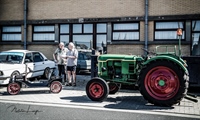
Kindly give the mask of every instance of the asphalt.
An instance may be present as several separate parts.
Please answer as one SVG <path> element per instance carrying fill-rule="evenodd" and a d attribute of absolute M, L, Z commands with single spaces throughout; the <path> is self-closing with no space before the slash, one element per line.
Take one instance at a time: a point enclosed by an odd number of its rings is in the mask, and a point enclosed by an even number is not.
<path fill-rule="evenodd" d="M 86 94 L 85 87 L 87 83 L 90 79 L 90 75 L 77 75 L 77 85 L 76 87 L 68 86 L 64 86 L 63 84 L 63 88 L 62 91 L 58 94 L 54 94 L 49 92 L 49 88 L 45 87 L 37 88 L 22 88 L 20 94 L 16 95 L 8 95 L 6 91 L 6 87 L 0 88 L 0 102 L 6 103 L 39 104 L 50 106 L 77 106 L 81 106 L 85 108 L 97 109 L 120 110 L 139 112 L 158 114 L 163 114 L 173 116 L 180 116 L 185 117 L 183 116 L 194 118 L 199 118 L 200 120 L 200 94 L 197 94 L 197 98 L 199 102 L 196 103 L 191 101 L 184 98 L 180 103 L 180 105 L 175 105 L 171 107 L 165 107 L 155 106 L 146 102 L 138 90 L 122 89 L 120 91 L 113 95 L 109 95 L 106 100 L 102 102 L 98 102 L 92 101 L 88 98 Z"/>

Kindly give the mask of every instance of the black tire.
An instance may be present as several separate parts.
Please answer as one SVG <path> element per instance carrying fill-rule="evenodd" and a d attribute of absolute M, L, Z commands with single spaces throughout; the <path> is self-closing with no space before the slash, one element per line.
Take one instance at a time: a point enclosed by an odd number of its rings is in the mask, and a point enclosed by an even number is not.
<path fill-rule="evenodd" d="M 169 61 L 164 60 L 162 61 L 158 61 L 152 62 L 142 69 L 139 75 L 139 79 L 138 83 L 140 92 L 147 101 L 155 105 L 162 106 L 171 106 L 180 102 L 185 95 L 186 95 L 188 87 L 189 76 L 180 68 L 180 66 L 174 63 Z"/>
<path fill-rule="evenodd" d="M 106 99 L 108 95 L 109 91 L 109 88 L 107 82 L 102 79 L 97 77 L 92 79 L 87 83 L 86 88 L 86 93 L 89 98 L 93 101 L 102 101 Z"/>
<path fill-rule="evenodd" d="M 51 71 L 50 72 L 51 69 L 47 67 L 48 68 L 45 68 L 43 76 L 46 80 L 47 78 L 48 80 L 49 74 Z"/>
<path fill-rule="evenodd" d="M 109 94 L 114 94 L 118 92 L 121 87 L 121 84 L 113 83 L 108 83 L 109 89 Z"/>
<path fill-rule="evenodd" d="M 17 76 L 21 74 L 17 71 L 14 71 L 11 75 L 11 79 L 13 79 L 13 76 Z"/>
<path fill-rule="evenodd" d="M 62 86 L 61 82 L 57 81 L 53 81 L 52 83 L 51 81 L 50 88 L 50 92 L 53 93 L 57 93 L 61 92 L 62 88 Z"/>
<path fill-rule="evenodd" d="M 7 90 L 8 94 L 12 95 L 16 95 L 19 94 L 19 93 L 21 89 L 21 88 L 20 84 L 16 82 L 11 82 L 13 83 L 9 83 L 7 87 Z"/>

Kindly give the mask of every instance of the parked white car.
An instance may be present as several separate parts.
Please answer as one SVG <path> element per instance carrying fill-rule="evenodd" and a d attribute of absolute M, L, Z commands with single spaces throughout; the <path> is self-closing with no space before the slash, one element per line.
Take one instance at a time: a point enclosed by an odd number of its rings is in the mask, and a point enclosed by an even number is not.
<path fill-rule="evenodd" d="M 13 78 L 12 77 L 13 75 L 17 75 L 25 73 L 26 71 L 31 71 L 27 76 L 28 80 L 29 78 L 33 78 L 43 76 L 46 78 L 47 78 L 49 73 L 51 69 L 55 68 L 55 62 L 47 59 L 42 53 L 38 51 L 20 50 L 8 50 L 10 51 L 6 51 L 0 52 L 0 85 L 6 85 L 9 83 L 10 79 L 9 77 Z M 27 68 L 27 70 L 25 69 Z M 27 67 L 26 66 L 27 64 Z"/>

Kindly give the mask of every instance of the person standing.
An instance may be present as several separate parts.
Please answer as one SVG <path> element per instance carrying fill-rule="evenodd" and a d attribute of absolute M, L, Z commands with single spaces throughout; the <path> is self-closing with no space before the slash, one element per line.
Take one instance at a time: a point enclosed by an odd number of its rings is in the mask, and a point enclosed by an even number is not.
<path fill-rule="evenodd" d="M 64 58 L 62 58 L 62 56 L 66 56 L 66 54 L 68 51 L 67 47 L 66 49 L 63 42 L 60 42 L 58 47 L 55 51 L 53 55 L 54 60 L 57 64 L 58 66 L 58 74 L 61 78 L 63 74 L 64 76 L 63 84 L 64 82 L 64 85 L 66 81 L 67 83 L 66 74 L 66 64 L 67 60 Z"/>
<path fill-rule="evenodd" d="M 68 46 L 69 51 L 68 51 L 66 55 L 67 61 L 67 70 L 68 80 L 68 84 L 66 85 L 72 86 L 70 85 L 75 86 L 76 86 L 76 69 L 78 56 L 78 52 L 73 43 L 71 41 Z"/>

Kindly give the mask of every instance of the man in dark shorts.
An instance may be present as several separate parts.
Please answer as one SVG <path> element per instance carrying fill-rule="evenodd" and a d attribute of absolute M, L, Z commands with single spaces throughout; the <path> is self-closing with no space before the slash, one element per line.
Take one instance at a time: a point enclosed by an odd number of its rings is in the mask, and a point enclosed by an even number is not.
<path fill-rule="evenodd" d="M 68 46 L 69 51 L 68 51 L 66 55 L 67 61 L 67 70 L 68 78 L 68 82 L 67 86 L 68 85 L 76 86 L 76 69 L 78 56 L 78 52 L 75 48 L 74 44 L 72 42 L 71 41 Z"/>
<path fill-rule="evenodd" d="M 63 73 L 64 77 L 64 78 L 63 82 L 62 80 L 63 84 L 65 83 L 67 79 L 66 78 L 66 59 L 64 58 L 62 58 L 62 56 L 66 56 L 66 55 L 68 51 L 67 47 L 66 49 L 63 42 L 60 42 L 58 47 L 55 51 L 53 55 L 54 61 L 57 63 L 58 67 L 58 73 L 59 71 L 58 75 L 61 77 Z"/>

